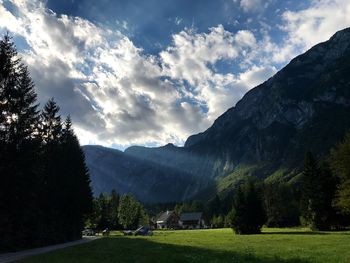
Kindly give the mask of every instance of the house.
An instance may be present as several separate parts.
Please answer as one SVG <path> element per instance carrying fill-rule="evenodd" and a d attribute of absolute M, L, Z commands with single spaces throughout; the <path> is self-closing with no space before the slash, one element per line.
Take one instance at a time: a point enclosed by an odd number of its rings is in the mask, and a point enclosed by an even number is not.
<path fill-rule="evenodd" d="M 203 217 L 203 213 L 201 212 L 196 212 L 194 213 L 183 213 L 180 215 L 179 226 L 184 229 L 197 229 L 205 227 L 205 223 Z"/>
<path fill-rule="evenodd" d="M 166 228 L 173 229 L 178 228 L 179 216 L 173 211 L 166 211 L 159 216 L 156 222 L 157 228 L 162 229 Z"/>

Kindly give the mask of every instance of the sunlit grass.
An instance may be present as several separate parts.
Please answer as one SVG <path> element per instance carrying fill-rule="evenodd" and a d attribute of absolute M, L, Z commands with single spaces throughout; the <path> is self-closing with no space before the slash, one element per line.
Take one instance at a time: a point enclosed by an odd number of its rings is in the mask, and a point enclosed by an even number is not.
<path fill-rule="evenodd" d="M 153 236 L 145 237 L 124 237 L 119 233 L 113 232 L 111 236 L 89 243 L 38 256 L 21 261 L 24 262 L 140 262 L 263 262 L 345 262 L 350 262 L 350 232 L 312 232 L 307 229 L 264 229 L 263 234 L 257 235 L 234 235 L 231 229 L 172 231 L 156 231 Z"/>

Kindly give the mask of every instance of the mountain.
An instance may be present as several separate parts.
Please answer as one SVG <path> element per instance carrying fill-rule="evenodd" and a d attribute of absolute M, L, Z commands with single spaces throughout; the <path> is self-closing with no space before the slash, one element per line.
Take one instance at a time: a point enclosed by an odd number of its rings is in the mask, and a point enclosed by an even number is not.
<path fill-rule="evenodd" d="M 278 168 L 298 168 L 304 156 L 305 151 L 310 150 L 320 156 L 328 152 L 329 148 L 339 141 L 350 126 L 350 29 L 346 29 L 336 33 L 329 41 L 318 44 L 305 53 L 295 58 L 285 67 L 264 83 L 251 90 L 232 108 L 219 117 L 207 131 L 189 137 L 184 147 L 193 152 L 203 154 L 209 154 L 221 164 L 215 169 L 215 174 L 220 175 L 234 171 L 237 166 L 256 164 L 270 167 L 270 172 Z M 262 169 L 260 175 L 265 176 Z"/>
<path fill-rule="evenodd" d="M 170 168 L 151 161 L 144 160 L 131 156 L 126 153 L 113 149 L 107 148 L 100 146 L 92 146 L 88 145 L 83 147 L 86 159 L 86 163 L 89 169 L 93 191 L 95 196 L 105 192 L 111 192 L 114 188 L 119 194 L 132 193 L 137 198 L 145 202 L 152 203 L 162 200 L 162 202 L 169 202 L 187 199 L 192 197 L 192 191 L 195 187 L 196 181 L 189 173 L 174 168 Z"/>
<path fill-rule="evenodd" d="M 100 169 L 112 171 L 111 177 L 122 176 L 128 182 L 137 184 L 137 177 L 146 177 L 136 168 L 140 163 L 153 164 L 152 168 L 163 172 L 171 171 L 163 185 L 172 190 L 172 183 L 177 182 L 176 187 L 183 183 L 184 178 L 190 180 L 192 184 L 183 184 L 186 194 L 170 197 L 170 193 L 165 194 L 168 198 L 181 200 L 194 197 L 208 198 L 216 191 L 223 192 L 232 190 L 238 182 L 248 176 L 254 176 L 267 180 L 294 181 L 300 171 L 305 152 L 310 150 L 320 158 L 328 153 L 329 149 L 342 138 L 350 126 L 350 28 L 338 32 L 327 41 L 313 47 L 305 53 L 293 59 L 290 63 L 271 78 L 251 90 L 235 105 L 218 118 L 210 128 L 203 132 L 189 137 L 183 147 L 176 147 L 170 144 L 156 148 L 150 148 L 135 146 L 126 149 L 124 155 L 129 156 L 125 159 L 118 157 L 106 168 L 97 168 L 90 160 L 90 153 L 86 151 L 88 166 L 93 177 L 92 182 L 95 190 L 95 178 L 101 179 Z M 135 165 L 131 174 L 121 176 L 126 159 Z M 132 190 L 137 192 L 137 186 L 130 186 Z M 151 200 L 163 201 L 152 196 Z M 104 167 L 103 156 L 100 161 Z M 156 184 L 151 189 L 158 189 Z M 160 174 L 157 179 L 162 180 Z"/>

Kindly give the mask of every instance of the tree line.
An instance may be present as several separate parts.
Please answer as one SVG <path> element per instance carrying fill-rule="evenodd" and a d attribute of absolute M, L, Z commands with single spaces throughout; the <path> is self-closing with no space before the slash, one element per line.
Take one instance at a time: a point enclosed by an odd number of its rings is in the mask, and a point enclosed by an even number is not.
<path fill-rule="evenodd" d="M 59 107 L 53 99 L 49 100 L 41 111 L 40 111 L 34 85 L 27 68 L 19 57 L 12 39 L 7 34 L 0 42 L 0 204 L 0 251 L 8 251 L 41 246 L 73 240 L 80 238 L 84 223 L 83 216 L 92 210 L 92 192 L 90 186 L 90 180 L 83 153 L 73 129 L 70 116 L 63 122 L 59 113 Z"/>
<path fill-rule="evenodd" d="M 131 194 L 125 194 L 121 196 L 114 190 L 110 194 L 102 193 L 97 197 L 93 199 L 93 208 L 91 213 L 87 216 L 85 221 L 86 227 L 94 229 L 98 231 L 106 229 L 114 230 L 129 229 L 135 229 L 141 225 L 149 225 L 149 218 L 142 204 L 135 199 Z"/>
<path fill-rule="evenodd" d="M 168 209 L 172 209 L 179 214 L 183 212 L 204 212 L 207 224 L 213 228 L 232 227 L 236 233 L 259 233 L 263 225 L 270 227 L 285 227 L 302 226 L 309 227 L 314 230 L 340 230 L 350 226 L 350 130 L 343 141 L 334 146 L 329 155 L 318 160 L 309 151 L 305 156 L 303 171 L 292 182 L 266 181 L 250 178 L 241 184 L 230 193 L 222 196 L 216 195 L 207 202 L 191 201 L 173 206 L 169 205 Z"/>
<path fill-rule="evenodd" d="M 344 229 L 350 225 L 350 132 L 348 132 L 343 141 L 339 143 L 333 148 L 328 156 L 318 160 L 309 152 L 305 155 L 304 167 L 297 184 L 292 185 L 284 183 L 264 183 L 255 181 L 251 179 L 237 188 L 233 201 L 232 209 L 226 214 L 224 222 L 229 225 L 239 234 L 243 234 L 260 233 L 262 226 L 275 227 L 303 226 L 311 228 L 313 230 L 339 230 Z M 211 202 L 219 204 L 218 196 Z M 215 217 L 211 220 L 218 220 Z"/>
<path fill-rule="evenodd" d="M 234 192 L 223 197 L 216 195 L 206 203 L 196 200 L 180 203 L 159 204 L 147 205 L 146 209 L 133 197 L 129 194 L 120 196 L 114 191 L 109 194 L 101 194 L 93 200 L 93 211 L 86 221 L 88 227 L 100 230 L 107 228 L 112 229 L 134 229 L 141 225 L 148 225 L 150 215 L 155 222 L 161 211 L 174 210 L 178 215 L 190 212 L 203 212 L 207 225 L 213 228 L 232 227 L 237 234 L 253 234 L 260 233 L 262 226 L 273 227 L 285 227 L 302 226 L 309 227 L 314 230 L 340 230 L 350 225 L 350 200 L 349 196 L 350 168 L 350 131 L 343 141 L 335 146 L 331 151 L 330 155 L 320 160 L 316 160 L 310 152 L 305 155 L 304 168 L 293 184 L 280 182 L 262 181 L 251 178 L 239 185 Z"/>

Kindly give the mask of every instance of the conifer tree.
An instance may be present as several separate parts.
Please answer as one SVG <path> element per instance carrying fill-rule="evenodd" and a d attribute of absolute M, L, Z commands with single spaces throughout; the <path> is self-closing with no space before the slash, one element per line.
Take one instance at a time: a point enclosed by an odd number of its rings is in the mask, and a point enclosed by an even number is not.
<path fill-rule="evenodd" d="M 333 172 L 338 179 L 339 183 L 335 199 L 334 200 L 334 206 L 345 215 L 350 215 L 350 130 L 346 135 L 343 142 L 340 143 L 333 148 L 331 152 L 330 161 L 330 165 Z"/>
<path fill-rule="evenodd" d="M 59 107 L 52 97 L 44 106 L 41 115 L 40 133 L 43 143 L 42 151 L 43 169 L 43 180 L 45 186 L 41 193 L 42 195 L 42 206 L 45 211 L 45 234 L 44 234 L 47 244 L 52 242 L 57 243 L 65 239 L 65 234 L 62 215 L 62 211 L 60 203 L 66 189 L 63 188 L 62 181 L 61 163 L 58 161 L 61 155 L 60 148 L 62 133 L 62 126 L 61 117 L 59 114 Z"/>
<path fill-rule="evenodd" d="M 255 234 L 260 233 L 262 227 L 266 220 L 266 217 L 263 205 L 261 196 L 255 184 L 250 180 L 248 182 L 238 188 L 234 201 L 233 206 L 233 210 L 231 216 L 232 220 L 231 225 L 234 230 L 237 234 Z"/>
<path fill-rule="evenodd" d="M 299 210 L 298 201 L 293 190 L 291 186 L 284 183 L 264 183 L 264 202 L 267 216 L 267 220 L 266 225 L 269 227 L 287 227 L 300 225 L 299 216 L 300 211 Z"/>
<path fill-rule="evenodd" d="M 59 107 L 53 98 L 51 98 L 45 105 L 41 115 L 41 124 L 42 122 L 41 131 L 42 137 L 44 140 L 46 144 L 55 143 L 59 143 L 59 140 L 62 135 L 62 126 L 61 117 L 59 113 L 60 108 Z"/>
<path fill-rule="evenodd" d="M 109 199 L 107 195 L 102 193 L 101 192 L 98 198 L 96 198 L 97 207 L 96 205 L 97 210 L 98 210 L 96 214 L 98 214 L 97 222 L 97 226 L 96 226 L 98 230 L 102 230 L 106 228 L 110 228 L 110 223 L 109 218 L 110 220 L 109 205 Z"/>
<path fill-rule="evenodd" d="M 26 68 L 18 57 L 15 47 L 10 37 L 6 35 L 3 40 L 0 40 L 0 175 L 1 179 L 0 194 L 0 237 L 0 248 L 11 249 L 18 249 L 25 246 L 29 243 L 34 245 L 39 242 L 36 233 L 40 224 L 39 208 L 38 203 L 38 194 L 40 187 L 40 165 L 38 156 L 40 147 L 40 142 L 36 139 L 39 116 L 37 111 L 36 96 L 33 83 Z"/>
<path fill-rule="evenodd" d="M 207 214 L 209 218 L 213 218 L 214 216 L 218 216 L 221 212 L 221 201 L 218 195 L 216 194 L 214 198 L 210 200 L 209 201 L 207 207 Z"/>
<path fill-rule="evenodd" d="M 319 189 L 315 189 L 318 187 L 317 181 L 317 177 L 319 173 L 318 167 L 316 161 L 313 156 L 311 152 L 307 152 L 305 157 L 304 164 L 304 170 L 302 176 L 302 187 L 301 206 L 301 211 L 302 223 L 307 226 L 314 227 L 314 212 L 316 208 L 317 196 Z"/>
<path fill-rule="evenodd" d="M 92 193 L 91 193 L 89 176 L 84 157 L 78 141 L 72 129 L 70 118 L 67 119 L 63 130 L 59 113 L 59 108 L 53 99 L 49 100 L 40 116 L 38 111 L 37 96 L 27 68 L 18 57 L 15 47 L 10 37 L 6 35 L 0 42 L 0 195 L 0 251 L 16 250 L 24 248 L 39 246 L 76 239 L 80 237 L 83 224 L 83 215 L 91 210 Z"/>
<path fill-rule="evenodd" d="M 110 203 L 110 215 L 111 229 L 118 229 L 119 227 L 118 212 L 120 197 L 116 192 L 115 190 L 112 190 L 111 194 Z"/>
<path fill-rule="evenodd" d="M 60 166 L 60 170 L 61 176 L 60 180 L 61 188 L 61 199 L 60 203 L 64 210 L 63 214 L 67 217 L 65 229 L 70 229 L 67 233 L 70 239 L 76 239 L 81 237 L 81 232 L 84 226 L 83 216 L 92 212 L 92 191 L 90 185 L 90 180 L 88 170 L 85 163 L 85 157 L 78 140 L 72 128 L 72 123 L 70 117 L 68 116 L 65 122 L 61 140 L 60 155 L 57 159 Z"/>
<path fill-rule="evenodd" d="M 342 220 L 340 216 L 338 216 L 335 210 L 332 206 L 332 201 L 335 195 L 337 180 L 332 174 L 326 162 L 322 162 L 320 166 L 309 151 L 305 158 L 305 162 L 302 180 L 301 214 L 304 225 L 308 226 L 315 230 L 329 230 L 333 228 L 338 228 L 342 225 Z"/>

